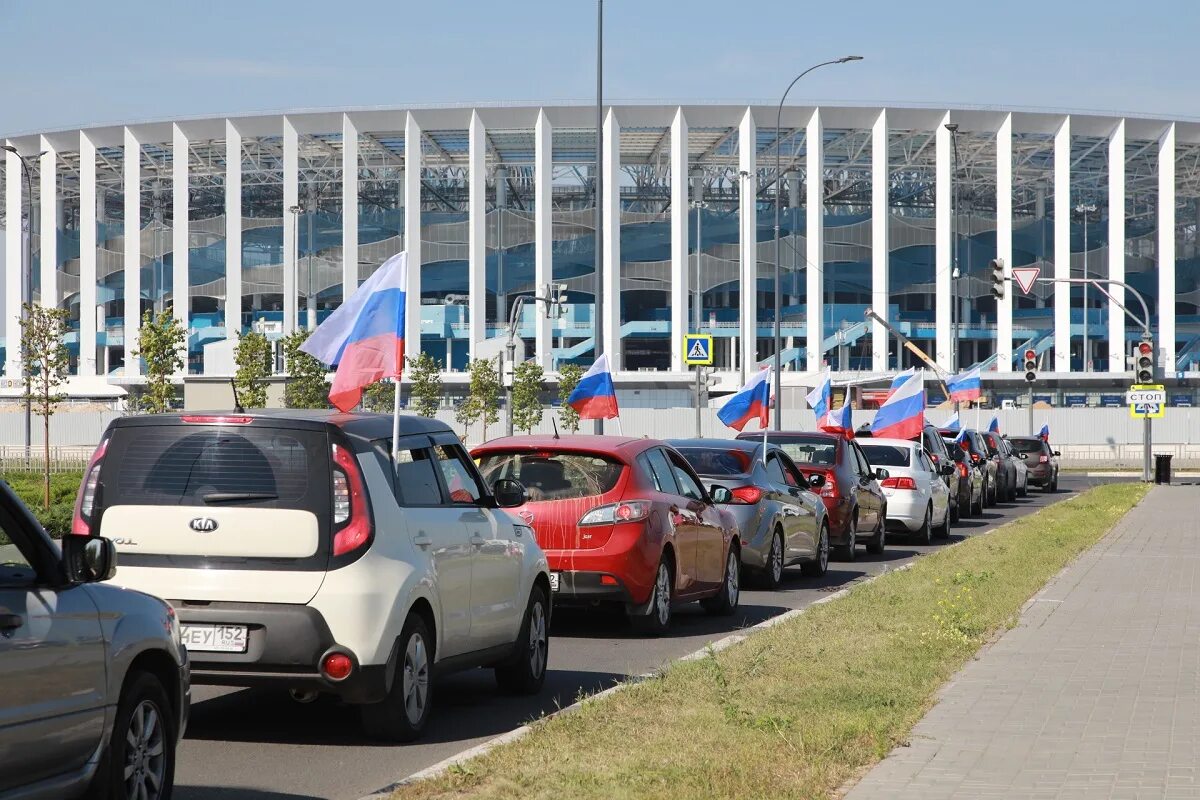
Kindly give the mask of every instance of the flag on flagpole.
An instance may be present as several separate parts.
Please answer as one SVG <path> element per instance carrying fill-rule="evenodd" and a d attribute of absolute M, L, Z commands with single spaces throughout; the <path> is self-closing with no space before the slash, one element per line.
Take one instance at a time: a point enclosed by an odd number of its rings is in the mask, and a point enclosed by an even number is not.
<path fill-rule="evenodd" d="M 889 394 L 894 391 L 907 380 L 916 373 L 916 367 L 911 367 L 899 373 L 892 381 L 889 387 Z"/>
<path fill-rule="evenodd" d="M 1039 437 L 1044 441 L 1048 442 L 1049 436 L 1050 434 L 1048 424 L 1044 424 L 1039 433 Z"/>
<path fill-rule="evenodd" d="M 825 432 L 846 435 L 852 435 L 853 431 L 852 416 L 852 411 L 850 403 L 850 390 L 847 386 L 843 404 L 838 411 L 829 410 L 823 417 L 818 418 L 817 428 Z"/>
<path fill-rule="evenodd" d="M 946 383 L 949 391 L 949 400 L 956 402 L 967 402 L 978 399 L 982 396 L 980 369 L 976 367 L 964 372 L 951 376 Z"/>
<path fill-rule="evenodd" d="M 610 419 L 619 416 L 619 410 L 607 352 L 599 357 L 582 377 L 567 399 L 567 403 L 576 411 L 581 419 Z"/>
<path fill-rule="evenodd" d="M 957 411 L 952 413 L 942 427 L 945 430 L 949 430 L 956 431 L 960 430 L 960 421 L 959 414 Z"/>
<path fill-rule="evenodd" d="M 732 396 L 726 402 L 718 412 L 717 416 L 723 424 L 740 432 L 751 419 L 758 419 L 760 428 L 765 430 L 769 423 L 771 384 L 770 379 L 771 369 L 769 366 L 762 369 Z"/>
<path fill-rule="evenodd" d="M 920 435 L 924 425 L 925 393 L 922 374 L 914 373 L 896 388 L 880 408 L 871 426 L 872 436 L 880 438 L 910 439 Z"/>
<path fill-rule="evenodd" d="M 822 376 L 820 383 L 810 392 L 806 395 L 806 399 L 818 421 L 830 411 L 832 395 L 831 370 L 827 368 Z"/>
<path fill-rule="evenodd" d="M 997 416 L 994 416 L 991 420 L 987 429 L 989 433 L 996 434 L 1000 434 L 1000 425 Z"/>
<path fill-rule="evenodd" d="M 350 411 L 360 403 L 364 388 L 383 379 L 400 376 L 404 367 L 406 295 L 408 282 L 407 252 L 403 251 L 386 260 L 350 298 L 334 311 L 301 346 L 300 350 L 336 368 L 329 397 L 333 405 L 343 412 Z"/>

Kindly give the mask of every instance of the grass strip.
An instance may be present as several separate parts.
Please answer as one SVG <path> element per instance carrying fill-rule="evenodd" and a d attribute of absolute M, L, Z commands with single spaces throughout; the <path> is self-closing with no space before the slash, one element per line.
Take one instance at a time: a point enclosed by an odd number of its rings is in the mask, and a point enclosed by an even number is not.
<path fill-rule="evenodd" d="M 1107 484 L 916 561 L 911 569 L 886 575 L 804 615 L 756 634 L 740 645 L 696 661 L 671 665 L 662 675 L 566 714 L 539 722 L 531 734 L 435 778 L 400 788 L 394 800 L 461 798 L 572 799 L 825 798 L 899 744 L 932 705 L 937 691 L 993 634 L 1016 623 L 1022 605 L 1071 560 L 1097 542 L 1148 490 L 1143 484 Z"/>

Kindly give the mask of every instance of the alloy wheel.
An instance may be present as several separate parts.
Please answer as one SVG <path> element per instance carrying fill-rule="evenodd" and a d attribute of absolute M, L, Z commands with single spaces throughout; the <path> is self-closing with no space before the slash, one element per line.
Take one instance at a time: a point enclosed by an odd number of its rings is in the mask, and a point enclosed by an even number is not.
<path fill-rule="evenodd" d="M 830 551 L 828 531 L 827 527 L 821 527 L 820 538 L 818 549 L 818 557 L 820 566 L 820 570 L 822 574 L 827 570 L 829 562 Z"/>
<path fill-rule="evenodd" d="M 414 633 L 409 639 L 405 652 L 402 683 L 405 712 L 410 722 L 415 725 L 419 724 L 423 716 L 428 699 L 429 681 L 429 666 L 426 646 L 420 634 Z"/>
<path fill-rule="evenodd" d="M 660 563 L 655 586 L 655 612 L 660 625 L 665 626 L 669 623 L 671 595 L 670 576 L 669 569 L 665 563 Z"/>
<path fill-rule="evenodd" d="M 740 588 L 739 579 L 739 558 L 737 553 L 731 548 L 727 561 L 726 578 L 726 594 L 729 605 L 735 608 L 738 604 Z"/>
<path fill-rule="evenodd" d="M 134 709 L 126 735 L 125 762 L 123 771 L 126 799 L 131 800 L 155 800 L 162 796 L 166 765 L 163 720 L 158 708 L 151 700 L 144 700 Z"/>
<path fill-rule="evenodd" d="M 548 645 L 545 613 L 541 602 L 534 602 L 531 611 L 529 642 L 531 674 L 535 677 L 540 677 L 546 666 Z"/>
<path fill-rule="evenodd" d="M 782 580 L 783 566 L 782 539 L 778 533 L 773 536 L 770 554 L 770 563 L 772 582 L 777 585 Z"/>

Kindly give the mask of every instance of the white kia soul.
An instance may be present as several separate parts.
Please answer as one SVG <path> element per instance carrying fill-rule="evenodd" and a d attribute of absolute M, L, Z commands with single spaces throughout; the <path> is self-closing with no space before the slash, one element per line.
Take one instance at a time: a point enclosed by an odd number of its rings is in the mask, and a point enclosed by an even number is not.
<path fill-rule="evenodd" d="M 116 583 L 163 597 L 176 609 L 191 659 L 193 683 L 235 686 L 278 686 L 306 696 L 324 691 L 361 706 L 363 724 L 371 735 L 403 742 L 417 737 L 428 720 L 434 676 L 457 669 L 491 667 L 502 690 L 536 694 L 544 682 L 548 652 L 550 572 L 532 531 L 503 509 L 524 504 L 524 489 L 513 480 L 486 487 L 456 435 L 442 422 L 403 416 L 395 465 L 392 459 L 392 418 L 387 415 L 257 410 L 251 413 L 195 413 L 123 417 L 111 422 L 86 471 L 77 502 L 72 533 L 112 538 L 120 554 Z"/>

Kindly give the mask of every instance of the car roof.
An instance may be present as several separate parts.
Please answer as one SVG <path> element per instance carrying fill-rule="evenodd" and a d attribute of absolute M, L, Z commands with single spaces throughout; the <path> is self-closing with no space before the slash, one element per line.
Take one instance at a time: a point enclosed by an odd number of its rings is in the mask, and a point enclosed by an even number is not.
<path fill-rule="evenodd" d="M 885 438 L 873 438 L 869 441 L 865 441 L 860 445 L 865 448 L 877 445 L 896 446 L 905 446 L 911 448 L 918 448 L 922 447 L 922 443 L 907 439 Z"/>
<path fill-rule="evenodd" d="M 180 413 L 131 415 L 117 418 L 109 424 L 115 428 L 185 424 L 184 417 L 228 416 L 249 417 L 254 421 L 261 421 L 273 427 L 289 427 L 314 430 L 329 426 L 337 427 L 349 435 L 365 439 L 391 438 L 392 433 L 393 415 L 367 412 L 345 413 L 333 410 L 273 409 L 254 409 L 239 413 L 223 409 L 210 411 L 189 411 Z M 438 420 L 410 414 L 400 414 L 400 436 L 454 432 L 447 424 Z"/>
<path fill-rule="evenodd" d="M 767 436 L 768 442 L 774 439 L 783 439 L 802 436 L 802 437 L 828 440 L 834 442 L 845 438 L 844 435 L 828 433 L 820 431 L 771 431 L 767 432 Z M 756 432 L 739 434 L 737 438 L 743 441 L 761 440 L 763 434 Z"/>
<path fill-rule="evenodd" d="M 1046 442 L 1041 437 L 1035 436 L 1006 436 L 1005 438 L 1010 441 Z"/>
<path fill-rule="evenodd" d="M 660 440 L 645 438 L 582 434 L 569 434 L 556 437 L 552 435 L 502 437 L 488 441 L 472 450 L 473 454 L 504 450 L 544 450 L 578 452 L 600 452 L 631 457 L 651 447 L 663 444 Z"/>
<path fill-rule="evenodd" d="M 761 440 L 755 439 L 728 439 L 695 438 L 691 439 L 669 439 L 664 442 L 677 449 L 698 448 L 740 450 L 746 452 L 755 452 L 761 445 Z"/>

